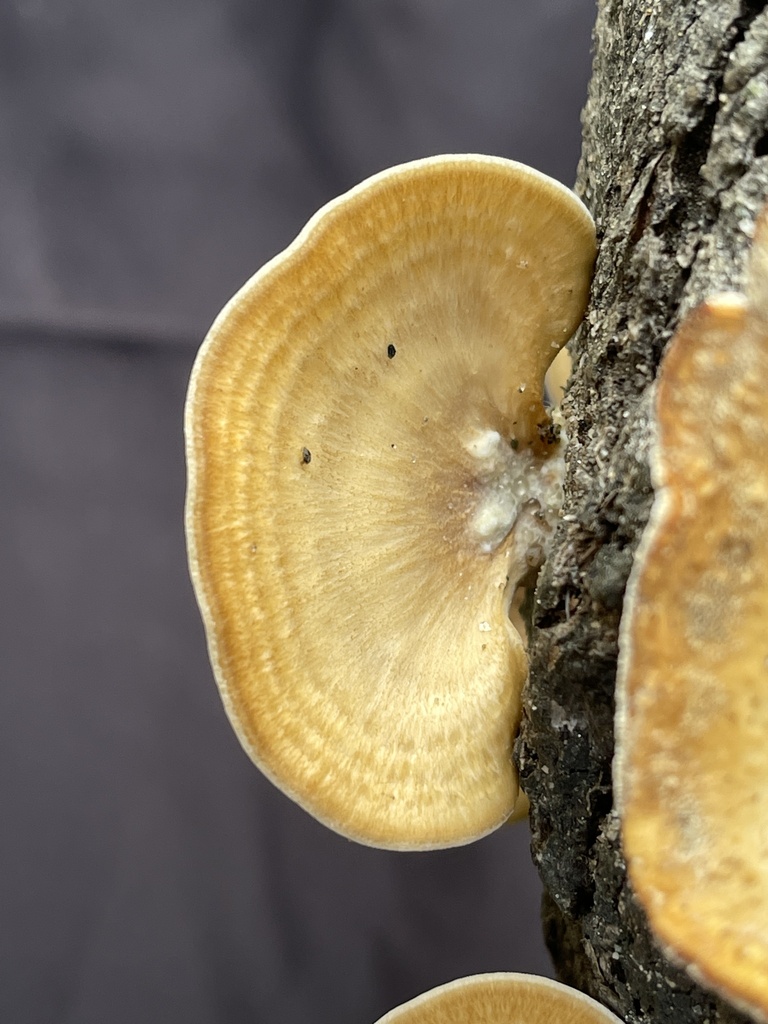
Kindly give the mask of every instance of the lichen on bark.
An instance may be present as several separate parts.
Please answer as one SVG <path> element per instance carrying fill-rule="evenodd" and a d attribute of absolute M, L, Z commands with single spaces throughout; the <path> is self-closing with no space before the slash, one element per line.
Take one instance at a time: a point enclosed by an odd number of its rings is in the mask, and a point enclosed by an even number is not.
<path fill-rule="evenodd" d="M 545 887 L 545 932 L 559 975 L 606 1003 L 628 1024 L 734 1024 L 748 1019 L 697 985 L 681 965 L 672 963 L 657 946 L 628 886 L 612 799 L 613 705 L 618 629 L 626 581 L 652 499 L 648 465 L 653 385 L 664 348 L 683 314 L 708 294 L 740 285 L 755 215 L 768 196 L 768 2 L 729 0 L 601 0 L 596 24 L 594 69 L 584 116 L 584 144 L 577 189 L 596 219 L 600 246 L 592 298 L 582 335 L 572 344 L 574 372 L 565 405 L 569 433 L 565 506 L 553 549 L 539 579 L 531 644 L 531 669 L 517 754 L 523 786 L 531 802 L 532 851 Z"/>

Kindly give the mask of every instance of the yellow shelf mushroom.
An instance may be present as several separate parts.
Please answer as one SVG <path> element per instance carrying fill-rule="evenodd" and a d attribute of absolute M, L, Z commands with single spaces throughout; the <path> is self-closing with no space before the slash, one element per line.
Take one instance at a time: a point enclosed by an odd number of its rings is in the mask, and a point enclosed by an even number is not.
<path fill-rule="evenodd" d="M 321 209 L 292 244 L 254 276 L 223 309 L 200 350 L 190 382 L 185 422 L 188 468 L 186 524 L 191 575 L 204 619 L 213 669 L 230 719 L 249 756 L 282 790 L 331 828 L 364 843 L 404 850 L 466 844 L 507 820 L 519 795 L 512 750 L 527 662 L 524 646 L 508 615 L 516 585 L 539 563 L 561 499 L 561 445 L 542 403 L 543 374 L 583 317 L 594 257 L 594 223 L 569 189 L 511 160 L 482 156 L 441 156 L 406 164 L 376 175 Z"/>
<path fill-rule="evenodd" d="M 379 1020 L 377 1024 L 520 1024 L 621 1024 L 619 1018 L 593 999 L 574 989 L 540 976 L 511 973 L 493 973 L 463 978 L 431 990 L 392 1010 Z"/>
<path fill-rule="evenodd" d="M 695 978 L 768 1021 L 768 404 L 768 215 L 762 214 L 752 251 L 746 295 L 731 293 L 713 296 L 686 316 L 664 356 L 656 399 L 657 437 L 651 462 L 655 496 L 650 519 L 635 560 L 621 625 L 614 778 L 630 879 L 656 934 L 669 951 L 688 965 Z"/>

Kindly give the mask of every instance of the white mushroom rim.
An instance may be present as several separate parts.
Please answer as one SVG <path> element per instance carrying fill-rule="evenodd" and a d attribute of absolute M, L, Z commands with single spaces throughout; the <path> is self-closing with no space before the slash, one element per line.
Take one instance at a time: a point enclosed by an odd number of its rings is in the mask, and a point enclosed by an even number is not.
<path fill-rule="evenodd" d="M 547 978 L 527 974 L 498 972 L 462 978 L 431 990 L 388 1012 L 376 1024 L 443 1024 L 447 1021 L 478 1022 L 485 1024 L 622 1024 L 619 1018 L 601 1004 L 579 991 Z"/>
<path fill-rule="evenodd" d="M 414 162 L 376 175 L 322 209 L 287 250 L 260 270 L 225 307 L 210 331 L 193 368 L 185 417 L 188 472 L 186 523 L 190 570 L 206 628 L 211 661 L 228 715 L 249 756 L 280 788 L 328 826 L 363 843 L 399 849 L 428 849 L 470 842 L 507 820 L 519 795 L 512 754 L 527 666 L 524 642 L 509 618 L 516 583 L 541 562 L 561 498 L 562 444 L 542 401 L 544 373 L 582 320 L 594 257 L 594 225 L 584 206 L 563 186 L 515 162 L 479 156 L 445 156 Z"/>

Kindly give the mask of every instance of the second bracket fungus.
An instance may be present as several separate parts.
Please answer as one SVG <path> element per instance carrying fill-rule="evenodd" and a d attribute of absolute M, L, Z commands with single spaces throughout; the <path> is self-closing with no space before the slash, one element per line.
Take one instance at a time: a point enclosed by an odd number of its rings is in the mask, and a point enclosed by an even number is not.
<path fill-rule="evenodd" d="M 594 260 L 594 227 L 588 212 L 567 188 L 515 162 L 484 156 L 443 156 L 403 165 L 375 176 L 321 209 L 290 247 L 265 266 L 227 305 L 214 324 L 195 363 L 185 412 L 189 480 L 186 521 L 192 579 L 205 622 L 212 664 L 231 722 L 250 757 L 280 788 L 328 826 L 355 840 L 392 849 L 423 849 L 469 843 L 508 819 L 519 793 L 511 752 L 527 665 L 524 643 L 507 615 L 517 583 L 538 563 L 561 498 L 560 447 L 541 399 L 544 371 L 582 319 Z"/>
<path fill-rule="evenodd" d="M 465 977 L 433 989 L 392 1010 L 379 1020 L 377 1024 L 483 1024 L 623 1024 L 614 1014 L 590 997 L 568 986 L 541 976 L 500 972 Z"/>
<path fill-rule="evenodd" d="M 663 359 L 656 401 L 658 435 L 651 464 L 655 496 L 650 521 L 635 560 L 621 626 L 614 777 L 630 878 L 657 936 L 702 982 L 768 1021 L 768 406 L 768 241 L 765 215 L 758 227 L 750 264 L 747 293 L 714 295 L 685 318 Z"/>

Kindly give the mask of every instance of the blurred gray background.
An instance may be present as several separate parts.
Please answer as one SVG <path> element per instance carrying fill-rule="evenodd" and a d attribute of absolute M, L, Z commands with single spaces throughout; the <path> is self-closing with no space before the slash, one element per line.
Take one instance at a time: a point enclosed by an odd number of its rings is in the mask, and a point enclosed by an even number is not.
<path fill-rule="evenodd" d="M 319 204 L 387 165 L 438 152 L 488 152 L 512 157 L 572 183 L 579 151 L 579 116 L 589 71 L 592 0 L 0 0 L 0 915 L 0 1020 L 5 1024 L 222 1024 L 368 1024 L 394 1005 L 454 976 L 488 970 L 551 971 L 538 924 L 539 893 L 524 826 L 503 829 L 472 847 L 426 854 L 392 854 L 356 846 L 323 829 L 265 782 L 242 753 L 220 707 L 186 570 L 182 525 L 184 474 L 181 423 L 185 386 L 197 347 L 218 309 L 259 265 L 288 243 Z"/>

